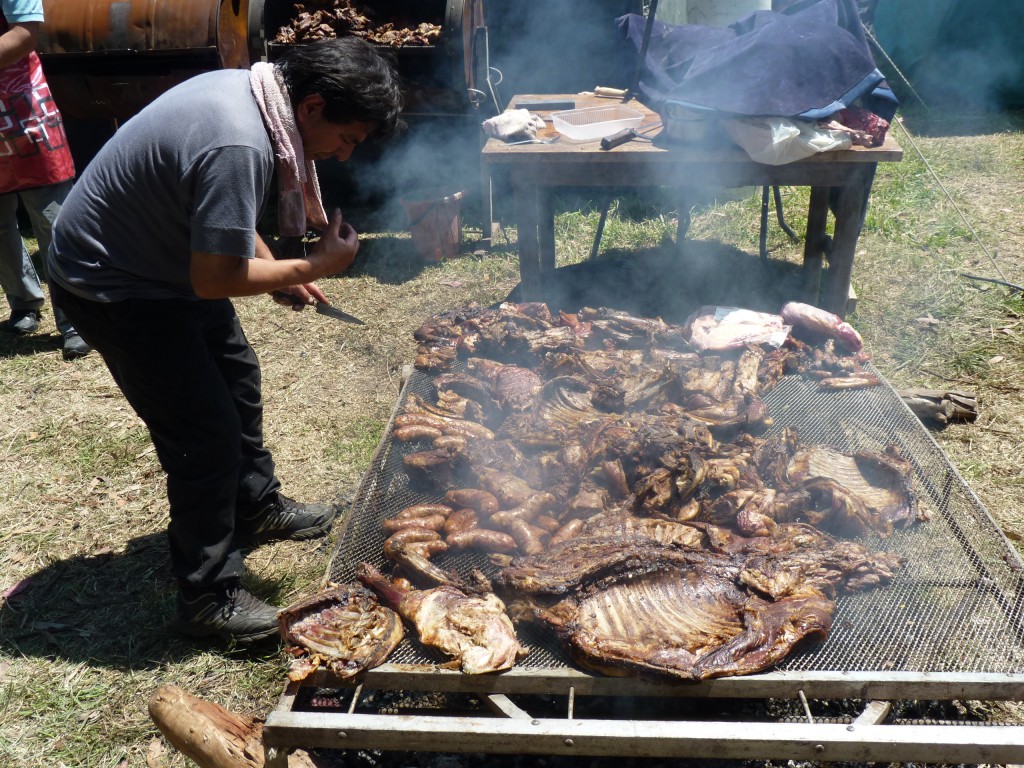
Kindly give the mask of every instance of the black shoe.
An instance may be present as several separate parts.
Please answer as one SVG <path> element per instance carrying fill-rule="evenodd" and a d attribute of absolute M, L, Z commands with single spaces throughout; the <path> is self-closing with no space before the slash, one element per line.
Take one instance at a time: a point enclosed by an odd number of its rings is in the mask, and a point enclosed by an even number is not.
<path fill-rule="evenodd" d="M 64 360 L 71 360 L 84 357 L 92 351 L 92 347 L 74 330 L 70 330 L 63 335 L 63 347 L 62 354 Z"/>
<path fill-rule="evenodd" d="M 1 327 L 6 331 L 18 335 L 27 335 L 33 333 L 38 330 L 41 319 L 41 313 L 36 310 L 14 310 L 7 322 Z"/>
<path fill-rule="evenodd" d="M 175 624 L 178 631 L 191 637 L 217 637 L 243 645 L 269 639 L 279 635 L 277 609 L 255 597 L 239 584 L 224 589 L 212 590 L 190 600 L 180 593 L 177 600 L 177 616 Z"/>
<path fill-rule="evenodd" d="M 248 517 L 240 515 L 236 518 L 235 543 L 242 549 L 273 541 L 284 540 L 306 540 L 321 537 L 329 532 L 337 513 L 337 507 L 333 505 L 319 504 L 306 504 L 295 501 L 281 494 L 276 494 L 274 500 L 260 508 L 257 512 Z"/>

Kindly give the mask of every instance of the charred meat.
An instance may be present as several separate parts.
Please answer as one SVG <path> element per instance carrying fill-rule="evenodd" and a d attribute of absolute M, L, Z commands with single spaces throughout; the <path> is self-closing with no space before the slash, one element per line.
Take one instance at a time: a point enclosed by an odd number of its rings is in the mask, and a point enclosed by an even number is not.
<path fill-rule="evenodd" d="M 281 636 L 292 659 L 288 675 L 291 680 L 300 681 L 321 665 L 334 674 L 345 679 L 352 678 L 384 662 L 405 635 L 401 620 L 393 610 L 381 605 L 373 592 L 357 583 L 334 587 L 311 597 L 303 599 L 281 610 L 278 616 Z"/>

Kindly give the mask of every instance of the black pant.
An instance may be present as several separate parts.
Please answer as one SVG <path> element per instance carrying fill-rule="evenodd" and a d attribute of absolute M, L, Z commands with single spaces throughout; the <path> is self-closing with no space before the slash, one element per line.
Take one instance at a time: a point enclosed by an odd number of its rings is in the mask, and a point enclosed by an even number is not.
<path fill-rule="evenodd" d="M 170 512 L 169 537 L 172 569 L 183 590 L 190 593 L 237 579 L 243 571 L 243 558 L 232 542 L 236 515 L 245 514 L 274 497 L 279 488 L 272 457 L 263 445 L 260 366 L 229 300 L 130 300 L 108 303 L 85 300 L 51 283 L 51 296 L 65 311 L 80 334 L 102 356 L 119 388 L 148 428 L 167 481 Z"/>

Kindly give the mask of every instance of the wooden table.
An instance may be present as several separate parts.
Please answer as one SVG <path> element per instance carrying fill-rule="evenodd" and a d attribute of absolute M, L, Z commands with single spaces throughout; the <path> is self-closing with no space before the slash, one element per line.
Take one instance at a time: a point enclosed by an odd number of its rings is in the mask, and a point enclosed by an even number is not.
<path fill-rule="evenodd" d="M 805 294 L 803 298 L 844 317 L 856 247 L 877 162 L 901 161 L 902 149 L 888 136 L 883 146 L 821 153 L 800 161 L 776 166 L 754 163 L 742 149 L 732 145 L 704 145 L 659 141 L 660 128 L 645 134 L 655 141 L 635 140 L 609 150 L 600 149 L 600 139 L 577 141 L 562 136 L 552 144 L 508 144 L 490 138 L 482 149 L 482 167 L 486 177 L 501 169 L 509 176 L 515 196 L 522 299 L 538 298 L 540 286 L 555 266 L 553 191 L 559 186 L 600 187 L 667 186 L 673 187 L 810 186 L 811 190 L 804 254 Z M 616 105 L 619 101 L 589 96 L 554 94 L 514 96 L 511 105 L 528 100 L 574 99 L 578 108 Z M 837 190 L 827 283 L 819 293 L 820 272 L 828 241 L 826 230 L 831 189 Z M 627 106 L 644 113 L 642 127 L 659 121 L 659 116 L 633 99 Z M 538 134 L 538 139 L 557 136 L 549 121 Z"/>

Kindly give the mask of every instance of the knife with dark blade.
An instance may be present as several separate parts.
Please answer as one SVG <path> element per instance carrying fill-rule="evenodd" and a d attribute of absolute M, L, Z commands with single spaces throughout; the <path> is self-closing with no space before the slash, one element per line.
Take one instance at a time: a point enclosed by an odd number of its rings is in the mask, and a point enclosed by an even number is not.
<path fill-rule="evenodd" d="M 330 304 L 316 300 L 312 305 L 317 313 L 341 321 L 364 326 L 365 322 L 360 319 L 337 308 Z M 280 291 L 274 291 L 272 295 L 276 299 L 282 299 L 294 305 L 298 305 L 307 306 L 299 298 L 291 294 Z"/>

